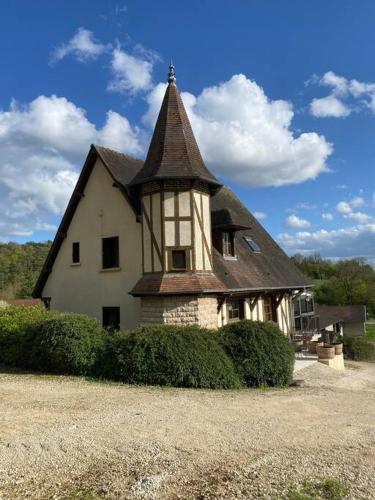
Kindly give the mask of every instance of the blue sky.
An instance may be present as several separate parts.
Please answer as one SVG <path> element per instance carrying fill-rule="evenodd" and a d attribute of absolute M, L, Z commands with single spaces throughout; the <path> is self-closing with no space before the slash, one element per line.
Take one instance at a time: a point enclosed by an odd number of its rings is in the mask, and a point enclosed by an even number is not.
<path fill-rule="evenodd" d="M 287 252 L 318 252 L 331 258 L 363 256 L 375 263 L 375 139 L 375 66 L 371 63 L 375 37 L 375 2 L 331 1 L 302 2 L 294 0 L 156 2 L 146 1 L 7 1 L 0 4 L 0 153 L 0 241 L 25 241 L 52 238 L 91 142 L 97 142 L 140 157 L 144 157 L 163 91 L 169 59 L 173 57 L 179 86 L 206 163 L 220 179 L 231 186 Z"/>

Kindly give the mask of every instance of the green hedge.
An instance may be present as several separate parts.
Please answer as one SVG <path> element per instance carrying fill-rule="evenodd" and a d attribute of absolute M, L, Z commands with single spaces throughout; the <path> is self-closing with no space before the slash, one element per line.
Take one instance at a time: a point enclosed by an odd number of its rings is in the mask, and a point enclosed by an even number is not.
<path fill-rule="evenodd" d="M 0 308 L 0 363 L 18 367 L 23 367 L 29 354 L 30 334 L 31 327 L 39 321 L 46 317 L 50 313 L 43 307 L 10 306 L 5 308 Z"/>
<path fill-rule="evenodd" d="M 54 313 L 31 326 L 29 340 L 31 337 L 30 355 L 26 362 L 26 367 L 41 371 L 53 373 L 83 375 L 92 374 L 99 352 L 103 349 L 105 332 L 96 320 L 80 314 L 68 313 Z"/>
<path fill-rule="evenodd" d="M 144 326 L 130 332 L 110 333 L 103 330 L 97 321 L 84 315 L 69 313 L 49 312 L 42 308 L 12 307 L 0 310 L 0 363 L 33 370 L 62 374 L 91 375 L 130 383 L 202 388 L 237 388 L 243 385 L 253 387 L 265 385 L 282 386 L 291 382 L 294 362 L 294 353 L 287 339 L 274 324 L 248 321 L 230 324 L 215 332 L 194 326 L 156 325 Z"/>
<path fill-rule="evenodd" d="M 351 337 L 343 336 L 344 354 L 345 358 L 357 361 L 362 361 L 375 362 L 375 342 L 367 339 L 363 337 Z"/>
<path fill-rule="evenodd" d="M 241 381 L 247 386 L 256 387 L 265 385 L 272 386 L 286 386 L 292 381 L 294 362 L 294 352 L 287 338 L 274 323 L 243 320 L 223 327 L 219 333 L 219 341 L 228 355 L 232 358 Z"/>
<path fill-rule="evenodd" d="M 107 346 L 96 372 L 107 378 L 111 378 L 129 383 L 183 387 L 206 388 L 239 388 L 240 384 L 232 362 L 215 340 L 215 333 L 195 326 L 151 325 L 140 327 L 136 331 L 116 333 L 108 337 Z"/>

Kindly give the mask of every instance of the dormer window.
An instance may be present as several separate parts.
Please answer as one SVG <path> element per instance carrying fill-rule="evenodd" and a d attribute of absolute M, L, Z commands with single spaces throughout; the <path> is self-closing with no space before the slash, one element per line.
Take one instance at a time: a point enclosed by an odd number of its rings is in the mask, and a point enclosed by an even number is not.
<path fill-rule="evenodd" d="M 234 236 L 234 232 L 232 231 L 223 231 L 222 236 L 222 240 L 223 256 L 226 257 L 235 257 Z"/>

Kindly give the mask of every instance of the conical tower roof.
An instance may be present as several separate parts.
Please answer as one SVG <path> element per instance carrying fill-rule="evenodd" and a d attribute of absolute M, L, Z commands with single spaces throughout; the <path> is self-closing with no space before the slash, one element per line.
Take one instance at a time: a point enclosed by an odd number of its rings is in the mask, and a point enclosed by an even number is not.
<path fill-rule="evenodd" d="M 142 168 L 135 177 L 131 184 L 136 185 L 154 180 L 171 179 L 198 179 L 215 186 L 221 185 L 205 165 L 201 155 L 179 92 L 175 82 L 174 68 L 171 63 L 168 78 L 168 84 L 156 124 L 146 159 Z"/>

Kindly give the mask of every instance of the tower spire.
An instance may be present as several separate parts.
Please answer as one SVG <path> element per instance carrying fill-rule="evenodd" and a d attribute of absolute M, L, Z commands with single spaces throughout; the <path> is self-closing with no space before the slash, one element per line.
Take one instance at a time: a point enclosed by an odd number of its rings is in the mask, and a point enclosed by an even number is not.
<path fill-rule="evenodd" d="M 176 79 L 174 67 L 172 60 L 171 61 L 169 66 L 168 79 L 168 83 L 176 84 Z"/>

